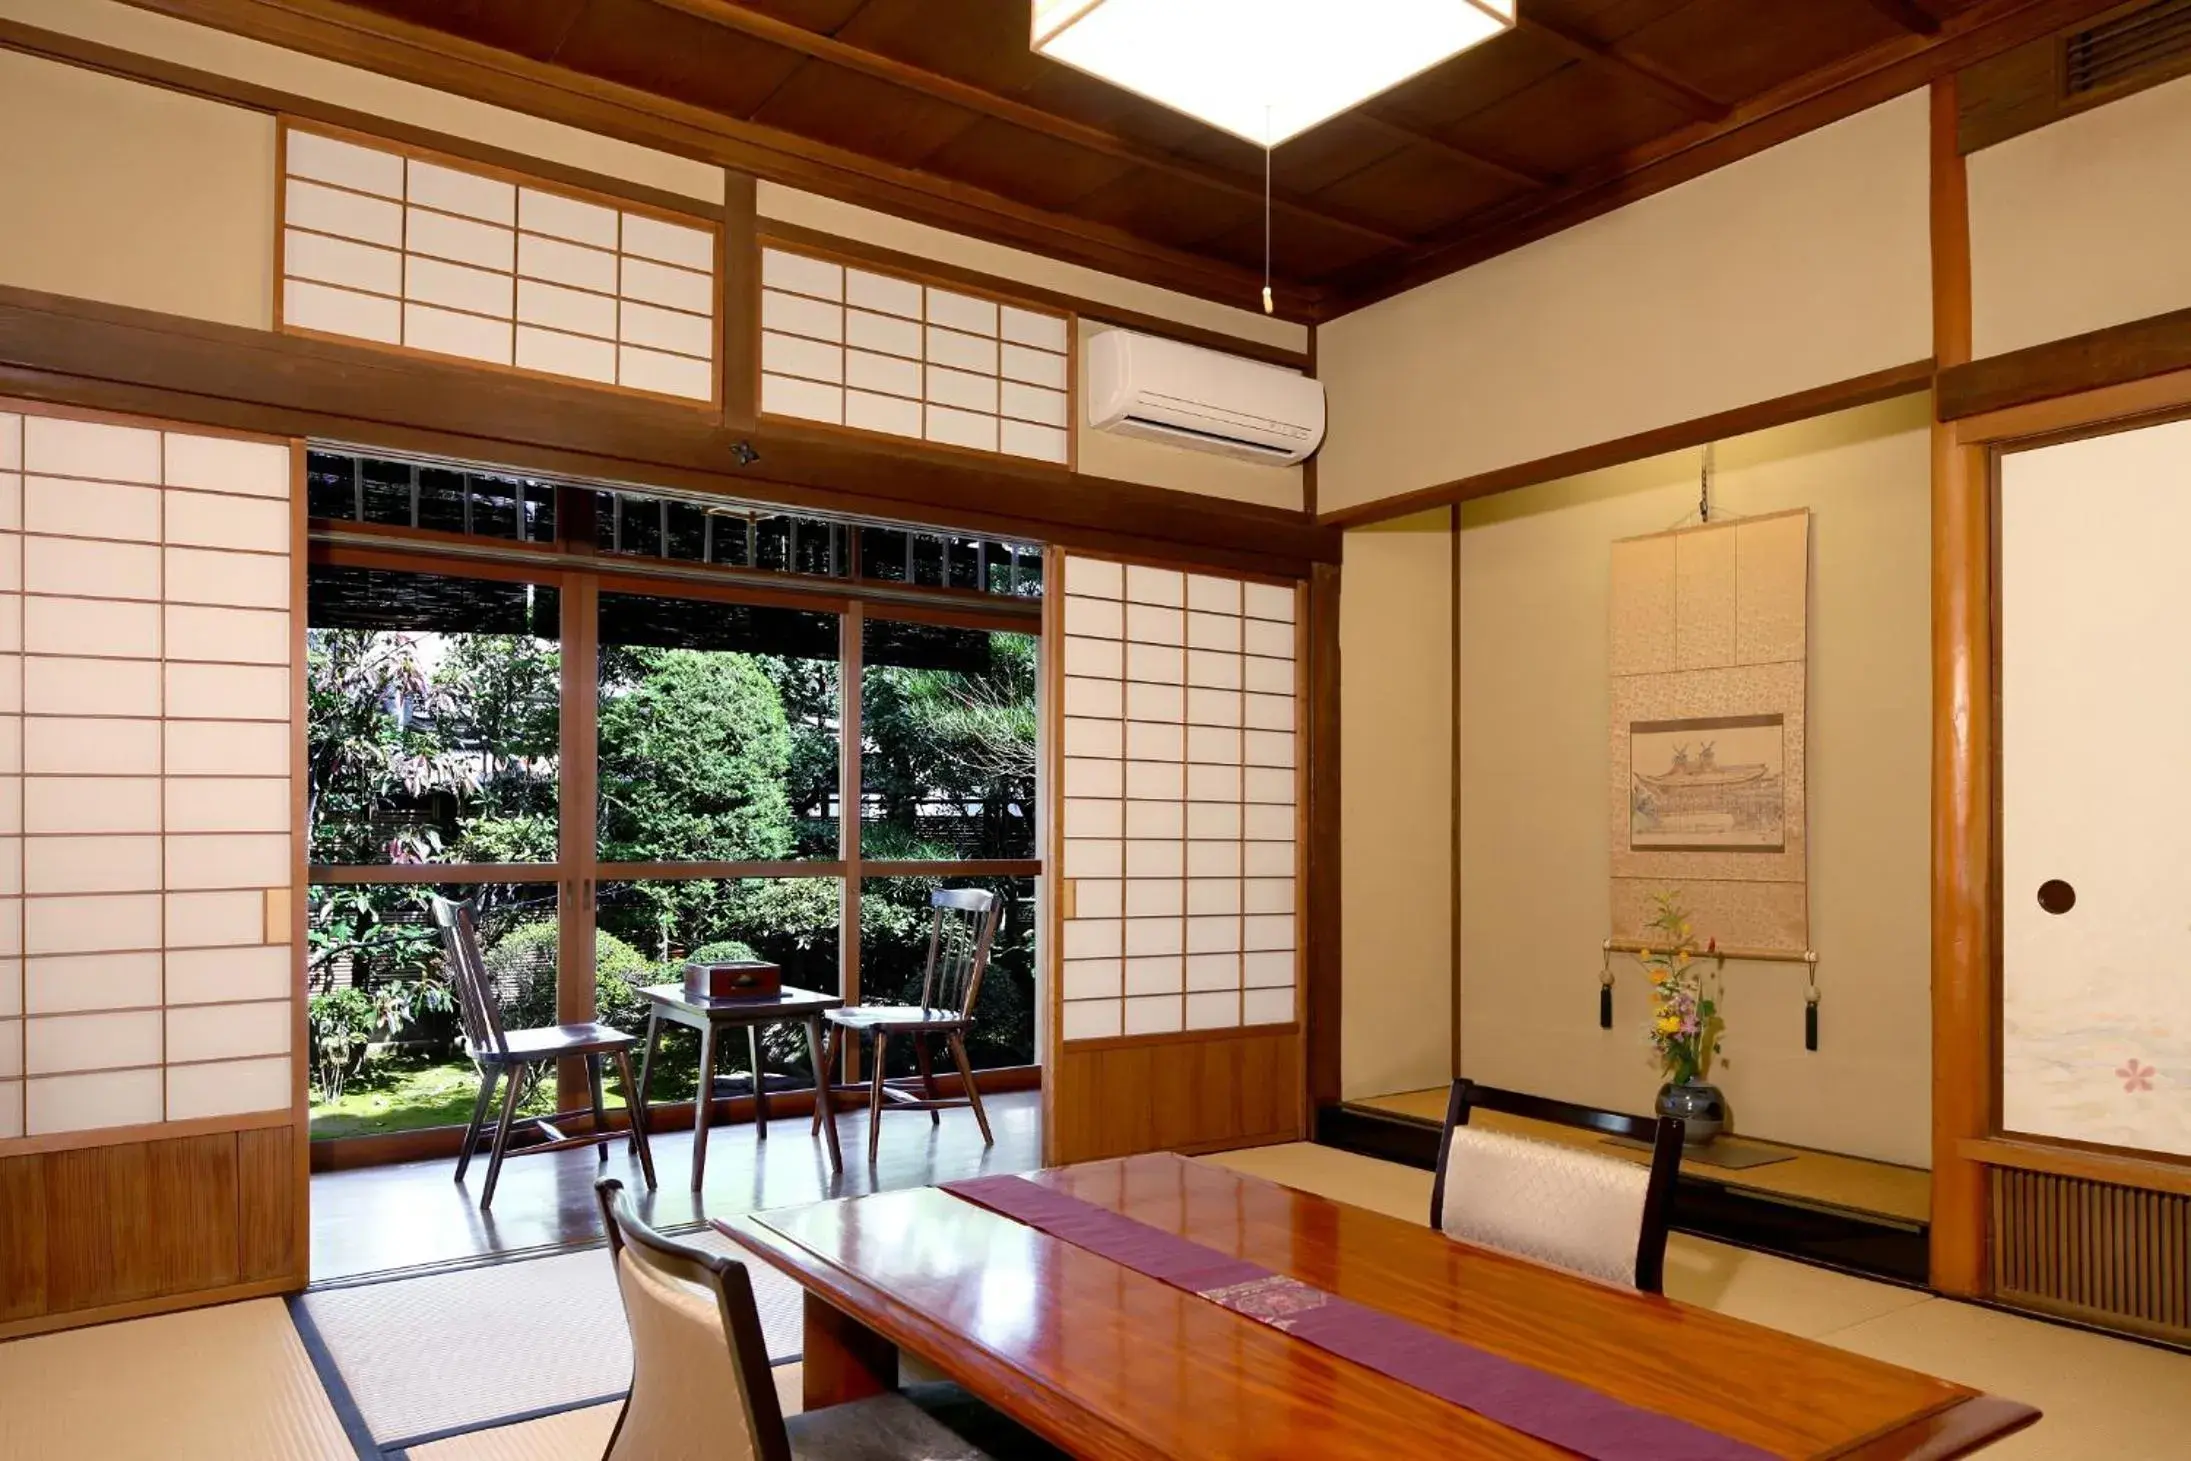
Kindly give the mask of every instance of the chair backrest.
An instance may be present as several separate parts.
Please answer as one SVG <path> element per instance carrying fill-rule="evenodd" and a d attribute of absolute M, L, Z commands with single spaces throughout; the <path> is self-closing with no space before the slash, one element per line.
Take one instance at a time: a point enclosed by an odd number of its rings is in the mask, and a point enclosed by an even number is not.
<path fill-rule="evenodd" d="M 978 996 L 1001 910 L 996 893 L 977 889 L 936 890 L 930 898 L 934 915 L 921 997 L 922 1008 L 947 1010 L 969 1019 Z"/>
<path fill-rule="evenodd" d="M 619 1181 L 610 1177 L 596 1183 L 633 1349 L 633 1380 L 603 1461 L 791 1461 L 790 1443 L 773 1379 L 749 1275 L 740 1262 L 669 1242 L 636 1217 Z"/>
<path fill-rule="evenodd" d="M 509 1054 L 494 984 L 485 968 L 478 945 L 473 906 L 467 902 L 455 902 L 434 895 L 431 904 L 432 917 L 440 933 L 449 979 L 455 990 L 463 1033 L 474 1057 Z"/>
<path fill-rule="evenodd" d="M 1487 1087 L 1463 1079 L 1453 1082 L 1432 1192 L 1431 1224 L 1451 1236 L 1652 1293 L 1662 1292 L 1664 1253 L 1683 1140 L 1683 1124 L 1671 1118 L 1634 1116 Z M 1621 1158 L 1468 1125 L 1471 1111 L 1478 1108 L 1639 1141 L 1652 1152 L 1648 1169 Z"/>

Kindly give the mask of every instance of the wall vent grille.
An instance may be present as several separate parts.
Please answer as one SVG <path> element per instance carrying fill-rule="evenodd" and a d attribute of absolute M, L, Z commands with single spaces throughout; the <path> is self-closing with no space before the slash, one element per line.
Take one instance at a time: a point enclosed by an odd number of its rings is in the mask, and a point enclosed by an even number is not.
<path fill-rule="evenodd" d="M 2065 35 L 2062 74 L 2065 97 L 2073 97 L 2152 83 L 2191 69 L 2191 0 L 2162 0 Z"/>
<path fill-rule="evenodd" d="M 1992 1174 L 1994 1295 L 2005 1302 L 2183 1344 L 2191 1344 L 2191 1197 L 2018 1169 L 1994 1168 Z"/>

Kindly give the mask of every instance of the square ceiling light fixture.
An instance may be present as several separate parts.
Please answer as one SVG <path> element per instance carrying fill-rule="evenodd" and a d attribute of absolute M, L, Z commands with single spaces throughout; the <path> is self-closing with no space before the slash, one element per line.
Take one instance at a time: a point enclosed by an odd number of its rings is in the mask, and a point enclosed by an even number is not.
<path fill-rule="evenodd" d="M 1515 0 L 1033 0 L 1033 49 L 1263 147 L 1274 146 L 1513 26 Z"/>

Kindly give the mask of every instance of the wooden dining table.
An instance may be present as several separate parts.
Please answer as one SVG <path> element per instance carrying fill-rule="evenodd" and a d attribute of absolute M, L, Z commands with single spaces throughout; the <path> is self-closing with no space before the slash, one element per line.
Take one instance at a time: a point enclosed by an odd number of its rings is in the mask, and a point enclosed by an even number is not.
<path fill-rule="evenodd" d="M 1315 1457 L 1322 1461 L 1565 1457 L 1574 1453 L 948 1190 L 924 1187 L 740 1216 L 716 1226 L 805 1288 L 804 1402 L 811 1410 L 894 1389 L 903 1350 L 1073 1455 L 1109 1459 Z M 1777 1457 L 1923 1461 L 1969 1454 L 2036 1420 L 2037 1411 L 1944 1380 L 1659 1296 L 1621 1289 L 1448 1238 L 1434 1229 L 1166 1153 L 1026 1174 L 1038 1186 L 1252 1264 L 1488 1353 Z"/>

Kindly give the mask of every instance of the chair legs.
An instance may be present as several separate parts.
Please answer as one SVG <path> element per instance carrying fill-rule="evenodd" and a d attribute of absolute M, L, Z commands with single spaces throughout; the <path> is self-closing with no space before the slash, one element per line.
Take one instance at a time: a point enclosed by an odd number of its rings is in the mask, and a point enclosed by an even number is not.
<path fill-rule="evenodd" d="M 843 1163 L 831 1100 L 831 1065 L 825 1053 L 830 1047 L 830 1037 L 824 1033 L 823 1021 L 811 1018 L 807 1023 L 807 1041 L 815 1082 L 814 1127 L 826 1133 L 827 1150 L 833 1174 L 841 1174 Z"/>
<path fill-rule="evenodd" d="M 648 1190 L 657 1188 L 644 1106 L 638 1095 L 639 1087 L 634 1084 L 632 1068 L 628 1051 L 618 1050 L 615 1055 L 631 1121 L 631 1129 Z"/>
<path fill-rule="evenodd" d="M 917 1068 L 922 1085 L 924 1097 L 931 1101 L 938 1099 L 938 1093 L 933 1074 L 931 1052 L 927 1035 L 917 1031 L 912 1037 Z M 940 1127 L 940 1111 L 932 1107 L 929 1112 L 933 1126 Z"/>
<path fill-rule="evenodd" d="M 482 1072 L 480 1087 L 464 1139 L 464 1143 L 453 1178 L 458 1184 L 464 1181 L 470 1161 L 478 1143 L 497 1081 L 504 1071 L 500 1065 L 486 1065 Z"/>
<path fill-rule="evenodd" d="M 517 1118 L 516 1113 L 525 1096 L 533 1065 L 521 1063 L 487 1065 L 454 1176 L 462 1183 L 479 1140 L 498 1079 L 502 1084 L 502 1100 L 491 1143 L 487 1172 L 479 1204 L 483 1212 L 491 1207 Z M 585 1060 L 593 1126 L 588 1136 L 563 1136 L 559 1128 L 544 1128 L 555 1140 L 544 1147 L 548 1151 L 591 1141 L 600 1162 L 605 1163 L 612 1142 L 604 1092 L 607 1054 L 593 1053 L 579 1057 Z M 655 1190 L 656 1180 L 640 1082 L 635 1080 L 629 1050 L 615 1049 L 613 1055 L 630 1117 L 630 1140 L 639 1157 L 648 1190 Z M 552 1069 L 553 1060 L 540 1063 Z"/>
<path fill-rule="evenodd" d="M 504 1095 L 480 1205 L 483 1211 L 490 1207 L 504 1160 L 523 1082 L 524 1066 L 511 1066 L 507 1072 Z"/>
<path fill-rule="evenodd" d="M 888 1031 L 876 1029 L 874 1035 L 869 1086 L 868 1160 L 871 1167 L 878 1163 L 881 1115 L 888 1103 L 886 1081 Z M 994 1145 L 994 1139 L 960 1032 L 948 1031 L 943 1034 L 986 1147 Z M 817 1056 L 818 1063 L 817 1086 L 836 1078 L 847 1028 L 832 1024 L 820 1044 Z M 910 1032 L 924 1097 L 930 1101 L 939 1099 L 931 1052 L 927 1045 L 928 1031 Z M 824 1098 L 818 1089 L 811 1130 L 818 1135 L 824 1122 Z M 940 1126 L 940 1112 L 933 1105 L 929 1109 L 933 1126 Z"/>
<path fill-rule="evenodd" d="M 842 1055 L 843 1027 L 827 1024 L 823 1030 L 817 1058 L 817 1090 L 833 1085 L 841 1068 Z M 824 1120 L 823 1103 L 818 1097 L 809 1134 L 820 1134 Z"/>
<path fill-rule="evenodd" d="M 947 1041 L 986 1146 L 994 1146 L 994 1140 L 964 1046 L 962 1035 L 954 1029 L 947 1036 Z"/>

